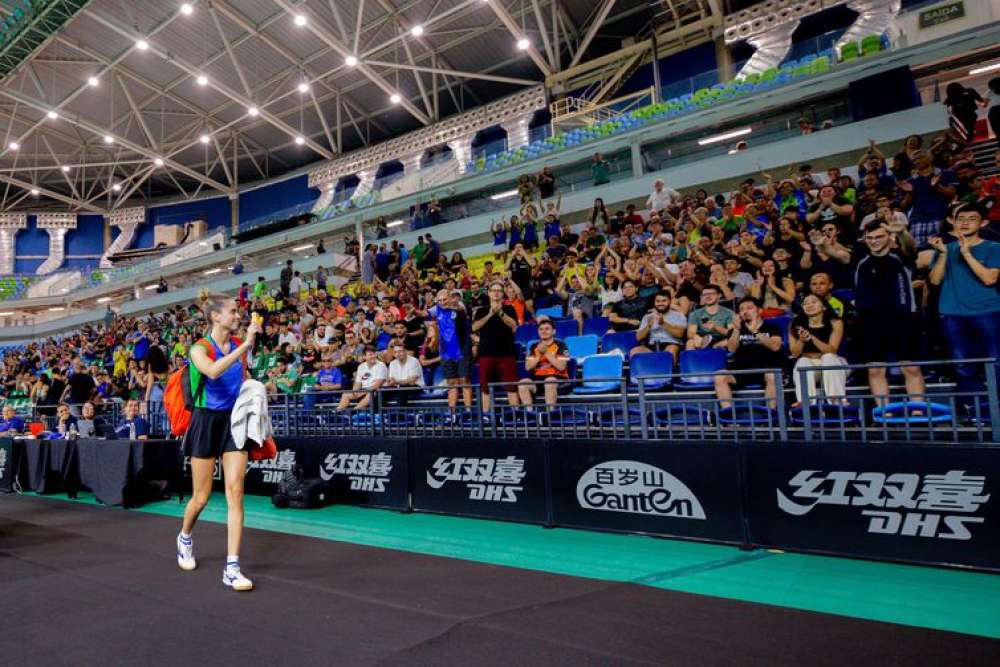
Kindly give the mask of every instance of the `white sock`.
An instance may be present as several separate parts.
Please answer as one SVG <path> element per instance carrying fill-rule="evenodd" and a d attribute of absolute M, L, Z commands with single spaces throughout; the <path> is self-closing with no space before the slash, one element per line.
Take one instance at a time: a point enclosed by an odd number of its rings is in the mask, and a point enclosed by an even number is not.
<path fill-rule="evenodd" d="M 239 559 L 238 555 L 227 555 L 226 569 L 239 569 Z"/>

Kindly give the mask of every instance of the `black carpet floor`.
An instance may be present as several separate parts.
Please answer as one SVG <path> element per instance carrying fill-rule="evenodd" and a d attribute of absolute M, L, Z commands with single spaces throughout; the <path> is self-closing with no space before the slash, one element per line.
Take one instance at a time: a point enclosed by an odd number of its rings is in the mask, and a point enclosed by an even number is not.
<path fill-rule="evenodd" d="M 225 527 L 207 523 L 198 530 L 199 569 L 189 574 L 176 568 L 173 545 L 179 522 L 171 518 L 32 497 L 0 496 L 0 594 L 4 604 L 0 624 L 0 665 L 517 665 L 794 665 L 798 667 L 821 665 L 1000 665 L 1000 641 L 661 590 L 636 585 L 588 580 L 249 529 L 253 560 L 245 564 L 258 589 L 242 595 L 225 590 L 220 582 L 225 550 Z"/>

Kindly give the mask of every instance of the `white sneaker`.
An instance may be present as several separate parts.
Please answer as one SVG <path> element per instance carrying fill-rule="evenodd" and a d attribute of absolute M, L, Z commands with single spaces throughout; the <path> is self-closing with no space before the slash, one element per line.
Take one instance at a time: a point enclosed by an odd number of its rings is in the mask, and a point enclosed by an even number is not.
<path fill-rule="evenodd" d="M 253 585 L 252 581 L 245 577 L 237 566 L 234 568 L 228 567 L 224 569 L 222 581 L 225 585 L 235 591 L 249 591 L 253 589 Z"/>
<path fill-rule="evenodd" d="M 196 569 L 197 564 L 193 552 L 193 540 L 186 544 L 182 540 L 179 534 L 176 540 L 177 558 L 178 565 L 182 570 L 189 571 Z"/>

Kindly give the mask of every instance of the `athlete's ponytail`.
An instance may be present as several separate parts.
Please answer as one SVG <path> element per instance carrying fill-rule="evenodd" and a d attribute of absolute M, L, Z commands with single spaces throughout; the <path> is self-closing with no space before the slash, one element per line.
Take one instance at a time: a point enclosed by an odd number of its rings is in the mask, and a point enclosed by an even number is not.
<path fill-rule="evenodd" d="M 211 323 L 211 314 L 214 312 L 222 312 L 228 302 L 233 300 L 233 297 L 222 294 L 210 292 L 208 289 L 203 288 L 199 292 L 197 301 L 197 305 L 208 322 Z"/>

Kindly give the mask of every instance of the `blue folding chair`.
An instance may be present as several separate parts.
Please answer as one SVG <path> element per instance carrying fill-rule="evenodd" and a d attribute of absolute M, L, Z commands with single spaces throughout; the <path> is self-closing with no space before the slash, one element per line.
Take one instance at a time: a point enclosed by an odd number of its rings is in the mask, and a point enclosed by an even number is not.
<path fill-rule="evenodd" d="M 584 358 L 582 366 L 582 384 L 573 390 L 573 394 L 592 394 L 613 392 L 619 390 L 623 373 L 623 358 L 616 354 L 601 354 Z"/>
<path fill-rule="evenodd" d="M 555 337 L 564 340 L 572 336 L 578 336 L 579 327 L 578 323 L 573 318 L 563 318 L 555 321 Z"/>
<path fill-rule="evenodd" d="M 599 340 L 596 335 L 584 335 L 580 336 L 568 336 L 563 340 L 566 345 L 570 356 L 575 359 L 580 360 L 584 358 L 598 353 L 598 346 Z"/>
<path fill-rule="evenodd" d="M 616 351 L 620 351 L 623 355 L 627 357 L 631 349 L 637 345 L 636 331 L 625 331 L 605 334 L 602 339 L 601 349 L 602 353 L 607 354 Z"/>
<path fill-rule="evenodd" d="M 587 335 L 592 334 L 600 337 L 606 334 L 610 326 L 610 320 L 606 317 L 595 317 L 584 320 L 582 334 Z"/>
<path fill-rule="evenodd" d="M 563 310 L 562 306 L 549 306 L 551 307 L 541 308 L 535 311 L 535 319 L 537 320 L 543 317 L 548 317 L 554 320 L 563 317 Z"/>
<path fill-rule="evenodd" d="M 691 389 L 714 388 L 714 380 L 712 374 L 725 369 L 727 356 L 725 350 L 717 348 L 700 350 L 686 350 L 681 352 L 679 360 L 679 370 L 680 376 L 674 386 Z"/>
<path fill-rule="evenodd" d="M 781 315 L 766 319 L 766 321 L 778 328 L 781 334 L 784 349 L 787 350 L 789 345 L 789 332 L 792 320 L 791 315 Z"/>
<path fill-rule="evenodd" d="M 672 353 L 666 352 L 649 352 L 633 355 L 630 359 L 630 381 L 635 387 L 641 383 L 646 391 L 655 391 L 670 386 L 674 360 Z"/>

